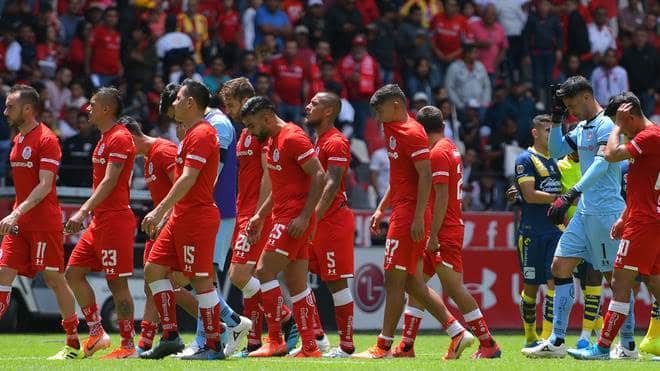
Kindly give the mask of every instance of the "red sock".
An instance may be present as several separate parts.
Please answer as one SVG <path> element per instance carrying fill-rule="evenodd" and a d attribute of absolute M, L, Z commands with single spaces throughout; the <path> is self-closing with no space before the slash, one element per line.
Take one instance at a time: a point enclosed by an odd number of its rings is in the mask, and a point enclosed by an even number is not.
<path fill-rule="evenodd" d="M 151 282 L 149 285 L 151 289 L 156 307 L 159 313 L 162 330 L 162 337 L 166 339 L 171 339 L 178 336 L 178 329 L 176 313 L 176 306 L 175 295 L 170 281 L 166 279 Z"/>
<path fill-rule="evenodd" d="M 281 316 L 280 317 L 282 322 L 284 323 L 288 322 L 291 318 L 292 310 L 289 308 L 283 302 L 281 308 L 280 314 L 281 312 Z"/>
<path fill-rule="evenodd" d="M 346 288 L 333 294 L 333 300 L 335 307 L 335 318 L 336 320 L 341 349 L 350 354 L 355 350 L 353 339 L 353 327 L 354 305 L 350 289 Z"/>
<path fill-rule="evenodd" d="M 89 329 L 90 336 L 97 336 L 101 334 L 103 330 L 101 323 L 101 319 L 96 302 L 86 307 L 80 308 L 84 316 Z"/>
<path fill-rule="evenodd" d="M 11 290 L 12 290 L 11 286 L 0 286 L 0 318 L 2 318 L 6 312 L 9 307 L 9 305 L 11 294 Z"/>
<path fill-rule="evenodd" d="M 143 320 L 141 323 L 141 330 L 140 337 L 138 342 L 138 346 L 143 350 L 148 350 L 152 348 L 153 340 L 158 330 L 159 324 L 152 322 Z"/>
<path fill-rule="evenodd" d="M 307 353 L 318 349 L 316 342 L 316 339 L 313 327 L 315 307 L 314 302 L 309 289 L 306 290 L 292 297 L 293 307 L 293 314 L 301 339 L 302 347 Z"/>
<path fill-rule="evenodd" d="M 388 351 L 390 350 L 393 342 L 393 338 L 384 337 L 382 334 L 378 336 L 377 341 L 377 346 L 382 349 Z"/>
<path fill-rule="evenodd" d="M 604 318 L 603 325 L 598 343 L 599 346 L 603 348 L 610 348 L 611 344 L 618 333 L 627 316 L 627 315 L 613 311 L 610 303 L 610 308 L 607 312 Z M 628 307 L 628 302 L 624 304 Z"/>
<path fill-rule="evenodd" d="M 469 329 L 479 340 L 481 347 L 491 347 L 494 345 L 494 341 L 491 335 L 487 324 L 482 314 L 479 309 L 475 309 L 475 310 L 471 312 L 464 315 L 464 318 Z"/>
<path fill-rule="evenodd" d="M 411 307 L 407 307 L 404 313 L 404 325 L 402 333 L 402 341 L 407 347 L 412 348 L 416 339 L 417 333 L 419 329 L 423 315 L 423 311 L 417 308 Z"/>
<path fill-rule="evenodd" d="M 134 321 L 131 319 L 119 319 L 118 322 L 120 333 L 121 343 L 121 347 L 127 349 L 134 349 L 134 338 L 135 334 L 134 329 Z"/>
<path fill-rule="evenodd" d="M 66 335 L 66 345 L 67 345 L 75 349 L 80 349 L 79 337 L 78 336 L 78 329 L 79 321 L 77 316 L 75 313 L 69 317 L 62 320 L 61 324 L 65 331 Z"/>
<path fill-rule="evenodd" d="M 219 350 L 220 336 L 222 332 L 220 324 L 220 309 L 219 298 L 216 289 L 212 289 L 208 291 L 198 294 L 197 297 L 200 313 L 204 324 L 206 341 L 206 347 L 213 350 Z"/>
<path fill-rule="evenodd" d="M 313 307 L 314 311 L 313 312 L 312 325 L 314 334 L 317 339 L 322 339 L 325 334 L 321 323 L 317 305 L 316 297 L 313 291 L 310 290 L 310 295 L 312 299 Z"/>
<path fill-rule="evenodd" d="M 273 342 L 279 343 L 283 341 L 282 337 L 281 324 L 283 312 L 283 299 L 280 287 L 278 281 L 272 281 L 261 285 L 261 291 L 263 310 L 267 322 L 269 339 Z"/>
<path fill-rule="evenodd" d="M 248 340 L 248 348 L 257 348 L 262 344 L 261 340 L 263 320 L 261 300 L 262 300 L 261 292 L 257 291 L 252 297 L 243 299 L 244 307 L 244 315 L 248 317 L 252 322 L 252 326 L 247 336 Z"/>

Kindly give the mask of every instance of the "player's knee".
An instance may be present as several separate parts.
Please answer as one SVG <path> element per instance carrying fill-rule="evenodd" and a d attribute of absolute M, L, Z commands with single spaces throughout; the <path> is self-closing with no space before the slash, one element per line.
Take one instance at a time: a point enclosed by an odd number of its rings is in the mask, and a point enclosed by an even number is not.
<path fill-rule="evenodd" d="M 250 272 L 245 269 L 241 269 L 243 268 L 238 266 L 232 265 L 229 271 L 229 278 L 233 285 L 240 288 L 244 287 L 247 283 L 251 277 Z"/>
<path fill-rule="evenodd" d="M 643 279 L 648 288 L 651 292 L 656 298 L 660 297 L 660 275 L 652 275 L 648 276 Z"/>
<path fill-rule="evenodd" d="M 44 281 L 48 287 L 54 290 L 66 283 L 64 276 L 61 273 L 57 272 L 52 272 L 44 271 L 43 273 L 43 277 Z"/>
<path fill-rule="evenodd" d="M 571 277 L 572 273 L 572 268 L 570 267 L 564 262 L 560 260 L 554 260 L 551 266 L 551 270 L 553 277 L 558 278 L 567 278 Z"/>
<path fill-rule="evenodd" d="M 107 280 L 107 283 L 109 288 L 113 295 L 113 296 L 128 293 L 130 297 L 130 292 L 128 286 L 128 282 L 127 278 L 123 277 L 119 277 L 111 280 Z"/>
<path fill-rule="evenodd" d="M 78 268 L 70 266 L 66 268 L 65 273 L 65 278 L 67 282 L 71 287 L 75 286 L 77 287 L 84 278 L 85 274 L 82 270 L 78 269 Z"/>

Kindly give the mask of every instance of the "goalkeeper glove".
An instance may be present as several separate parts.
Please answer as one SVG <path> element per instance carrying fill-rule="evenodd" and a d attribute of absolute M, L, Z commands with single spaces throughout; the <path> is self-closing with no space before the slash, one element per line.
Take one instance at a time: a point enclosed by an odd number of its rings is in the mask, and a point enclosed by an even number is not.
<path fill-rule="evenodd" d="M 573 187 L 563 194 L 554 201 L 550 206 L 548 210 L 547 215 L 555 225 L 559 225 L 564 223 L 566 213 L 568 209 L 579 196 L 582 193 L 578 191 Z"/>

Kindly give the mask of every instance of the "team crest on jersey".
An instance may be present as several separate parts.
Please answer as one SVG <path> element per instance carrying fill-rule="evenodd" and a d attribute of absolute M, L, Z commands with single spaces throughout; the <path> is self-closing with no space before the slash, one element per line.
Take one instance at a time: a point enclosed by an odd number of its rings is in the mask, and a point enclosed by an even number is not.
<path fill-rule="evenodd" d="M 593 138 L 593 133 L 591 130 L 587 132 L 587 141 L 591 141 Z"/>
<path fill-rule="evenodd" d="M 177 154 L 181 154 L 183 146 L 183 142 L 180 142 L 178 145 Z"/>
<path fill-rule="evenodd" d="M 154 168 L 153 163 L 151 162 L 149 162 L 148 167 L 148 173 L 149 175 L 153 174 Z"/>
<path fill-rule="evenodd" d="M 244 141 L 244 145 L 245 147 L 249 147 L 251 144 L 252 139 L 251 135 L 247 135 Z"/>
<path fill-rule="evenodd" d="M 22 158 L 26 160 L 30 158 L 32 154 L 32 150 L 31 147 L 27 146 L 23 149 L 22 154 Z"/>
<path fill-rule="evenodd" d="M 273 152 L 273 161 L 278 162 L 280 158 L 280 154 L 278 149 L 275 149 Z"/>
<path fill-rule="evenodd" d="M 516 168 L 516 173 L 518 174 L 522 174 L 524 171 L 524 166 L 522 165 L 517 165 Z"/>
<path fill-rule="evenodd" d="M 395 149 L 397 144 L 396 139 L 392 136 L 390 136 L 389 141 L 389 145 L 390 149 L 394 150 Z"/>
<path fill-rule="evenodd" d="M 103 145 L 102 143 L 99 147 L 97 155 L 100 156 L 103 154 L 105 147 L 104 143 Z"/>

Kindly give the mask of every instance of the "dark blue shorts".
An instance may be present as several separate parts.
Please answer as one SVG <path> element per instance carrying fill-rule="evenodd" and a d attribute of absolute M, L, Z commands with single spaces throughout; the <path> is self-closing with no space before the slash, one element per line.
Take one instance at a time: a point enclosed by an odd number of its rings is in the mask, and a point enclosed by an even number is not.
<path fill-rule="evenodd" d="M 562 233 L 558 231 L 541 234 L 532 234 L 526 235 L 520 231 L 518 237 L 518 252 L 521 271 L 525 284 L 537 285 L 546 284 L 547 280 L 552 279 L 551 266 L 559 239 Z"/>

